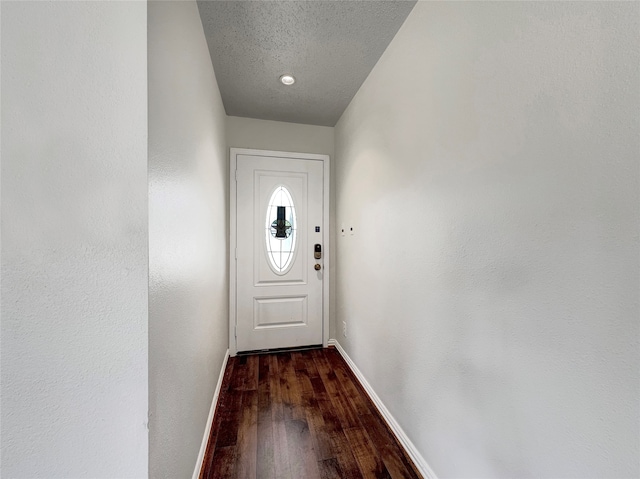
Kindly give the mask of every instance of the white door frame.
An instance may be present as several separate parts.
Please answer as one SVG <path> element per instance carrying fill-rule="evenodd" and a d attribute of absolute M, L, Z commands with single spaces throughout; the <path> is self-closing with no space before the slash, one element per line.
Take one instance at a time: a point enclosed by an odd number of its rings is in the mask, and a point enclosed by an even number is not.
<path fill-rule="evenodd" d="M 330 243 L 329 225 L 330 189 L 330 157 L 326 155 L 238 148 L 230 148 L 230 212 L 229 272 L 229 351 L 231 356 L 236 356 L 237 352 L 236 330 L 237 268 L 236 256 L 237 234 L 236 216 L 237 212 L 237 185 L 236 181 L 237 159 L 238 155 L 246 155 L 283 158 L 290 158 L 306 160 L 319 160 L 323 162 L 323 229 L 322 233 L 323 263 L 324 274 L 322 276 L 323 335 L 323 347 L 327 347 L 329 336 L 329 313 Z"/>

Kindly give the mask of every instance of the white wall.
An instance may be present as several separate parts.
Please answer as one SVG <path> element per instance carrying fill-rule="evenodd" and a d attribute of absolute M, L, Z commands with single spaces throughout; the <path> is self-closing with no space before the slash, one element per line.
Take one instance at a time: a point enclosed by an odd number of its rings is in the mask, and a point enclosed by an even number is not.
<path fill-rule="evenodd" d="M 228 116 L 227 121 L 227 147 L 247 148 L 304 153 L 325 154 L 330 156 L 331 170 L 330 215 L 331 243 L 335 245 L 335 189 L 334 146 L 334 127 L 320 126 Z M 335 268 L 335 254 L 330 257 L 329 269 L 330 287 L 330 319 L 335 317 L 335 287 L 336 283 Z M 335 321 L 331 319 L 329 337 L 335 338 Z"/>
<path fill-rule="evenodd" d="M 638 478 L 639 316 L 639 219 L 640 3 L 428 2 L 418 4 L 336 126 L 337 222 L 355 226 L 355 236 L 338 237 L 338 324 L 348 321 L 348 338 L 336 336 L 440 478 Z"/>
<path fill-rule="evenodd" d="M 225 141 L 225 115 L 205 39 L 196 2 L 149 2 L 149 191 L 150 299 L 149 326 L 150 478 L 185 478 L 193 474 L 216 383 L 228 344 L 228 270 L 227 265 L 228 217 L 228 162 Z"/>
<path fill-rule="evenodd" d="M 148 290 L 147 265 L 147 121 L 146 2 L 1 2 L 2 13 L 2 322 L 1 326 L 2 462 L 0 475 L 4 478 L 142 478 L 147 476 L 147 354 L 147 312 Z"/>
<path fill-rule="evenodd" d="M 229 147 L 248 148 L 306 153 L 325 154 L 333 157 L 334 149 L 334 128 L 330 127 L 310 125 L 230 116 L 227 119 L 227 142 Z"/>

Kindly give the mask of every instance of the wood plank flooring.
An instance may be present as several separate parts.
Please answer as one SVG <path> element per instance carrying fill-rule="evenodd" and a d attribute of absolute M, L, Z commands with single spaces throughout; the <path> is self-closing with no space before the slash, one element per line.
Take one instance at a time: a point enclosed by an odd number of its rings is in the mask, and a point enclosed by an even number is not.
<path fill-rule="evenodd" d="M 226 370 L 200 477 L 204 479 L 230 478 L 271 479 L 315 479 L 422 478 L 338 352 L 334 348 L 294 352 L 286 352 L 230 358 Z"/>

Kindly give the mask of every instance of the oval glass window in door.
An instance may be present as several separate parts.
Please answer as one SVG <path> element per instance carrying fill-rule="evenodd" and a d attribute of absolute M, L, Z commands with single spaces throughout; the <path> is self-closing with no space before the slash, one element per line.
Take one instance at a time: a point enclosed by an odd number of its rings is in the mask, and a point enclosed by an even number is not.
<path fill-rule="evenodd" d="M 270 265 L 274 272 L 280 275 L 285 274 L 292 263 L 295 251 L 296 243 L 296 223 L 295 208 L 291 194 L 286 187 L 281 185 L 275 189 L 268 203 L 266 215 L 266 229 L 265 234 L 267 258 Z"/>

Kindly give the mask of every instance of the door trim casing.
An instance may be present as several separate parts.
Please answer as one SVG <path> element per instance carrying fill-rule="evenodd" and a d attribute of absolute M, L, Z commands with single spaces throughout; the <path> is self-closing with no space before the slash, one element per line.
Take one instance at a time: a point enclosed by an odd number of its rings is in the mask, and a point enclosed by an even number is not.
<path fill-rule="evenodd" d="M 237 229 L 236 219 L 237 209 L 237 185 L 236 181 L 237 159 L 238 155 L 246 155 L 279 158 L 290 158 L 304 160 L 318 160 L 323 162 L 323 227 L 322 235 L 323 247 L 323 265 L 324 273 L 322 277 L 322 341 L 323 347 L 327 347 L 329 338 L 329 308 L 330 302 L 329 298 L 330 290 L 329 286 L 331 257 L 330 232 L 330 159 L 329 155 L 239 148 L 230 148 L 230 168 L 229 172 L 230 184 L 230 191 L 229 202 L 230 206 L 229 229 L 229 354 L 234 358 L 237 354 L 236 319 L 237 309 L 236 303 L 237 299 L 237 266 L 236 259 Z"/>

